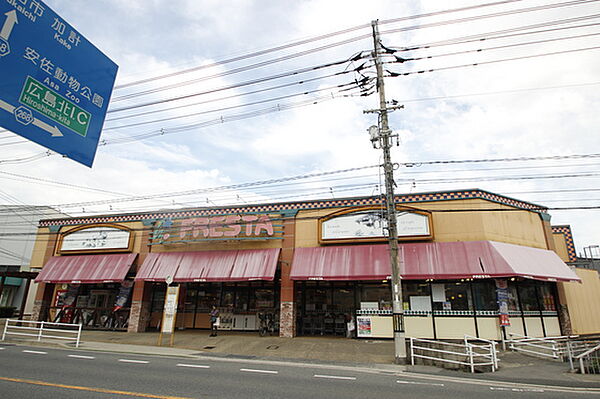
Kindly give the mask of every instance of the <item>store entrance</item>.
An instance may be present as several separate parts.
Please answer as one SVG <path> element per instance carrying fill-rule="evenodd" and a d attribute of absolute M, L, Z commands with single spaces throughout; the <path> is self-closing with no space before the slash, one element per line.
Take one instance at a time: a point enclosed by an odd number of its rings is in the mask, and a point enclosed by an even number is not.
<path fill-rule="evenodd" d="M 297 335 L 311 336 L 356 336 L 356 315 L 362 309 L 368 309 L 380 311 L 391 311 L 391 290 L 389 282 L 338 282 L 316 281 L 300 281 L 295 284 L 297 308 Z M 348 322 L 355 328 L 349 329 Z"/>
<path fill-rule="evenodd" d="M 210 313 L 212 306 L 216 306 L 220 313 L 220 330 L 255 331 L 259 328 L 259 314 L 268 313 L 279 321 L 279 293 L 273 282 L 267 281 L 258 281 L 256 282 L 222 283 L 181 283 L 180 300 L 178 310 L 177 328 L 204 329 L 210 329 Z M 161 319 L 164 306 L 165 284 L 154 284 L 153 293 L 150 328 L 158 327 Z"/>
<path fill-rule="evenodd" d="M 296 297 L 299 304 L 297 323 L 297 335 L 313 335 L 346 336 L 347 332 L 347 323 L 354 315 L 357 301 L 355 283 L 337 282 L 316 282 L 309 281 L 296 283 Z"/>

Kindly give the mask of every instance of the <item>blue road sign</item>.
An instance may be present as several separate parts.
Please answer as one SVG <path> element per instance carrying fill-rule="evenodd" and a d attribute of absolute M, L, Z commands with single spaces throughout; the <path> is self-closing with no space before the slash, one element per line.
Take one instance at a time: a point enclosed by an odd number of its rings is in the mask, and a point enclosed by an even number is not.
<path fill-rule="evenodd" d="M 89 167 L 92 166 L 117 72 L 118 66 L 40 0 L 6 0 L 0 4 L 0 126 Z"/>

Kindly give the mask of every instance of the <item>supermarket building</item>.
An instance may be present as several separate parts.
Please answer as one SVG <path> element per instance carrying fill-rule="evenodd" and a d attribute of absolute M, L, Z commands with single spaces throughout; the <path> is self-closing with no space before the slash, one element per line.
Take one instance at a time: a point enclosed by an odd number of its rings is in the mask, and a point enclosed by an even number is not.
<path fill-rule="evenodd" d="M 222 330 L 255 331 L 258 327 L 257 313 L 272 312 L 279 321 L 279 336 L 314 335 L 346 336 L 349 320 L 355 327 L 351 334 L 360 338 L 391 338 L 393 333 L 390 279 L 391 272 L 381 197 L 358 197 L 341 199 L 175 210 L 41 221 L 32 257 L 32 270 L 39 269 L 33 319 L 82 322 L 85 328 L 105 328 L 137 332 L 158 329 L 163 317 L 167 281 L 179 288 L 176 325 L 179 329 L 209 329 L 209 311 L 213 305 L 220 309 Z M 406 336 L 441 339 L 461 338 L 468 335 L 497 340 L 510 333 L 532 336 L 555 336 L 570 333 L 600 333 L 600 282 L 597 271 L 571 268 L 567 264 L 575 260 L 575 248 L 569 226 L 551 226 L 549 215 L 544 207 L 477 189 L 396 196 Z"/>

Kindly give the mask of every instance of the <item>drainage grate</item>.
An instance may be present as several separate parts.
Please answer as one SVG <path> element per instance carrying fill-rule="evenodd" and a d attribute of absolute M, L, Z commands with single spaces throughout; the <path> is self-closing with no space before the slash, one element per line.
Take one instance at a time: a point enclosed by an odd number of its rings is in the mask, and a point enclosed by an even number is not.
<path fill-rule="evenodd" d="M 265 348 L 269 350 L 274 350 L 279 349 L 279 346 L 277 345 L 270 345 Z"/>
<path fill-rule="evenodd" d="M 210 346 L 204 346 L 203 349 L 209 349 L 207 350 L 213 349 L 217 346 L 212 346 L 208 345 Z"/>

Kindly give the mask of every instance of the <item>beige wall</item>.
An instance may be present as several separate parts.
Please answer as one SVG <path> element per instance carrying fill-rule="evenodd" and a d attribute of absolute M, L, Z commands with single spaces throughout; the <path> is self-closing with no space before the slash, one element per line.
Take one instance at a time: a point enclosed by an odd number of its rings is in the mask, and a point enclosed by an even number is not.
<path fill-rule="evenodd" d="M 32 252 L 32 255 L 30 265 L 31 268 L 42 268 L 45 262 L 45 256 L 47 249 L 49 245 L 54 245 L 54 241 L 50 241 L 50 232 L 49 228 L 38 228 L 36 239 Z M 27 268 L 23 268 L 24 271 Z M 52 247 L 52 252 L 54 249 Z"/>
<path fill-rule="evenodd" d="M 582 283 L 558 283 L 563 285 L 567 305 L 570 317 L 573 334 L 585 334 L 600 333 L 600 278 L 597 271 L 577 268 L 576 273 L 582 279 Z"/>
<path fill-rule="evenodd" d="M 490 240 L 546 249 L 547 245 L 544 233 L 544 227 L 541 219 L 537 213 L 521 210 L 515 210 L 511 207 L 481 199 L 430 202 L 411 204 L 411 207 L 422 210 L 463 210 L 492 208 L 496 209 L 513 209 L 509 211 L 444 212 L 433 212 L 433 227 L 434 241 L 441 242 Z M 296 247 L 313 247 L 318 246 L 318 218 L 337 212 L 339 207 L 326 210 L 312 210 L 300 211 L 297 217 L 296 234 Z"/>
<path fill-rule="evenodd" d="M 567 246 L 565 237 L 563 233 L 553 233 L 553 238 L 555 246 L 555 251 L 558 255 L 564 262 L 570 262 Z"/>

